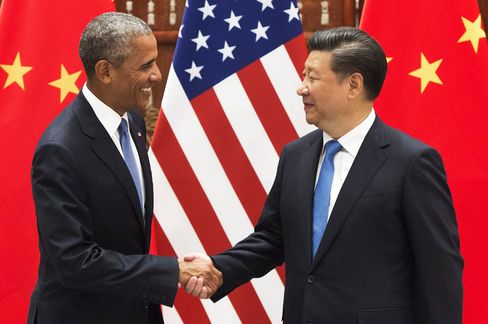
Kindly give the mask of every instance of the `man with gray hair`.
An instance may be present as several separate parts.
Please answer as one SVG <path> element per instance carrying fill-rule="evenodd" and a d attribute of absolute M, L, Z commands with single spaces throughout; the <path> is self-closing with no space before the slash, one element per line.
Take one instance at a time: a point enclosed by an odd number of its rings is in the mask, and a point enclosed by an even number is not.
<path fill-rule="evenodd" d="M 153 86 L 162 79 L 156 61 L 158 52 L 156 40 L 150 28 L 140 19 L 123 13 L 106 13 L 95 18 L 88 24 L 81 37 L 79 51 L 87 77 L 87 82 L 80 93 L 46 129 L 36 148 L 32 166 L 32 183 L 39 237 L 40 261 L 37 283 L 31 299 L 27 323 L 162 323 L 160 304 L 173 305 L 178 283 L 184 284 L 191 283 L 210 295 L 221 285 L 221 273 L 205 261 L 187 262 L 176 258 L 148 255 L 153 209 L 153 191 L 150 167 L 146 149 L 144 120 L 138 111 L 147 106 Z"/>

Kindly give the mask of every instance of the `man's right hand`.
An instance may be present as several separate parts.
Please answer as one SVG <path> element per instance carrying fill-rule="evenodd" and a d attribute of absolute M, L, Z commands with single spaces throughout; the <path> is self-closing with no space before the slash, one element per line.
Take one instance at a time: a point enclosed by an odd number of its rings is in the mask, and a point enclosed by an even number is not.
<path fill-rule="evenodd" d="M 179 273 L 179 281 L 185 288 L 186 292 L 190 293 L 194 296 L 201 298 L 210 298 L 223 283 L 222 273 L 214 267 L 210 258 L 205 255 L 196 253 L 185 256 L 183 260 L 178 259 L 180 272 Z"/>

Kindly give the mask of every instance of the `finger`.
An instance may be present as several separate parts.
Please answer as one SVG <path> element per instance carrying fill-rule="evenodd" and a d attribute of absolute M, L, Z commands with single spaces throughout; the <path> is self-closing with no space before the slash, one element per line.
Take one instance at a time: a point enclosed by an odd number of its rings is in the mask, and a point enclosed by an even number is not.
<path fill-rule="evenodd" d="M 202 278 L 198 278 L 197 283 L 194 290 L 193 289 L 192 295 L 196 297 L 198 297 L 202 291 L 203 290 L 203 286 L 204 280 Z"/>
<path fill-rule="evenodd" d="M 209 290 L 205 285 L 202 290 L 199 296 L 199 298 L 204 299 L 210 298 L 209 297 Z"/>
<path fill-rule="evenodd" d="M 179 290 L 182 286 L 180 282 L 178 282 L 178 288 Z"/>
<path fill-rule="evenodd" d="M 190 262 L 197 258 L 198 257 L 194 254 L 190 254 L 186 255 L 183 257 L 184 261 Z"/>
<path fill-rule="evenodd" d="M 196 284 L 197 286 L 197 281 L 198 281 L 196 277 L 191 277 L 188 281 L 185 287 L 185 291 L 188 293 L 192 293 L 195 288 Z"/>

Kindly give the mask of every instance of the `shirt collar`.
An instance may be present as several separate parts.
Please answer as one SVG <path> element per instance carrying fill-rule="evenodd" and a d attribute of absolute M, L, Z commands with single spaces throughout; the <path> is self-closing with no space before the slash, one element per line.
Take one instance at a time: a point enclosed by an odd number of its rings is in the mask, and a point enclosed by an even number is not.
<path fill-rule="evenodd" d="M 367 117 L 359 124 L 354 128 L 344 135 L 337 140 L 342 145 L 343 149 L 353 156 L 355 158 L 369 130 L 373 124 L 376 116 L 375 112 L 373 108 Z M 331 136 L 324 132 L 323 133 L 323 142 L 324 144 L 333 139 Z"/>
<path fill-rule="evenodd" d="M 128 126 L 128 116 L 126 112 L 122 117 L 116 112 L 111 108 L 104 103 L 93 94 L 88 88 L 85 83 L 82 89 L 83 94 L 92 108 L 96 116 L 111 137 L 115 135 L 118 136 L 117 130 L 121 122 L 121 118 L 126 119 Z"/>

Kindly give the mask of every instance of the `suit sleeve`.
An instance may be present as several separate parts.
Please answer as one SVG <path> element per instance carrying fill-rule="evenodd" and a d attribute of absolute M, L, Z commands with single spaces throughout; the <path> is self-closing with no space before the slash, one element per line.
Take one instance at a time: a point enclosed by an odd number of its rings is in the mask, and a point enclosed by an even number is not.
<path fill-rule="evenodd" d="M 463 294 L 462 281 L 463 261 L 460 251 L 460 246 L 456 218 L 443 164 L 440 156 L 434 149 L 427 149 L 419 154 L 412 163 L 405 180 L 403 200 L 403 210 L 414 258 L 414 267 L 417 323 L 461 324 L 462 320 L 462 304 Z"/>
<path fill-rule="evenodd" d="M 32 171 L 32 186 L 35 203 L 40 245 L 44 257 L 49 258 L 59 281 L 67 287 L 83 291 L 94 293 L 119 295 L 169 305 L 173 304 L 178 282 L 178 266 L 176 258 L 145 255 L 125 255 L 112 250 L 103 249 L 94 240 L 94 227 L 86 196 L 81 185 L 81 177 L 77 167 L 77 163 L 69 149 L 59 143 L 48 143 L 39 147 L 34 157 Z"/>
<path fill-rule="evenodd" d="M 266 200 L 262 213 L 253 233 L 228 250 L 212 257 L 214 264 L 223 273 L 223 285 L 215 294 L 211 299 L 215 302 L 224 297 L 237 287 L 247 282 L 253 278 L 261 277 L 276 267 L 282 264 L 284 259 L 282 231 L 280 215 L 280 201 L 281 183 L 283 174 L 286 146 L 281 155 L 274 183 Z"/>

